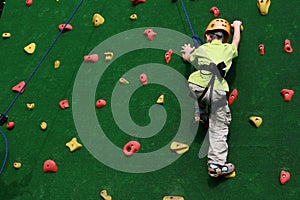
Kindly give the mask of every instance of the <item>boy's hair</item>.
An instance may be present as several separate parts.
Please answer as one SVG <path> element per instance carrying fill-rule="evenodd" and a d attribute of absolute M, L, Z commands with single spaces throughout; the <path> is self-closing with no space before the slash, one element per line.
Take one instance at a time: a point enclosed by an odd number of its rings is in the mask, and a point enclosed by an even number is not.
<path fill-rule="evenodd" d="M 212 40 L 216 39 L 220 40 L 218 39 L 222 39 L 223 44 L 224 43 L 228 41 L 226 41 L 228 37 L 228 36 L 227 32 L 226 32 L 222 30 L 215 30 L 211 31 L 207 31 L 206 35 L 207 33 L 211 38 Z"/>

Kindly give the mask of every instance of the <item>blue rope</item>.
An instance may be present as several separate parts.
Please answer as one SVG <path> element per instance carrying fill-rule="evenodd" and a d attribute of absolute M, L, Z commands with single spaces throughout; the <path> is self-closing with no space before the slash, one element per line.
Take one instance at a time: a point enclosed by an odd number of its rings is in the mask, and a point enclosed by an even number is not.
<path fill-rule="evenodd" d="M 189 25 L 189 27 L 192 33 L 192 37 L 194 44 L 194 45 L 197 49 L 200 45 L 199 46 L 199 42 L 200 40 L 201 44 L 205 44 L 204 43 L 200 37 L 196 35 L 191 24 L 188 14 L 184 5 L 183 0 L 180 0 L 182 7 L 186 17 L 187 21 Z"/>
<path fill-rule="evenodd" d="M 50 52 L 52 48 L 53 48 L 57 41 L 65 30 L 66 26 L 70 23 L 71 20 L 74 16 L 82 4 L 84 0 L 81 0 L 76 7 L 64 25 L 64 26 L 54 40 L 46 52 L 41 59 L 32 72 L 25 82 L 24 86 L 21 88 L 5 111 L 3 115 L 6 116 L 9 111 L 15 103 L 18 98 L 22 92 L 22 91 L 26 86 L 32 78 L 41 65 L 44 61 Z M 1 168 L 0 173 L 1 175 L 4 168 L 7 160 L 8 154 L 8 142 L 6 137 L 4 133 L 0 130 L 0 132 L 2 135 L 5 141 L 6 147 L 5 153 L 5 157 Z"/>
<path fill-rule="evenodd" d="M 0 170 L 0 174 L 2 174 L 3 171 L 6 163 L 7 162 L 8 152 L 8 142 L 6 137 L 4 133 L 0 130 L 1 135 L 2 135 L 5 142 L 5 148 L 6 146 L 5 151 L 5 155 L 4 160 L 2 166 Z"/>

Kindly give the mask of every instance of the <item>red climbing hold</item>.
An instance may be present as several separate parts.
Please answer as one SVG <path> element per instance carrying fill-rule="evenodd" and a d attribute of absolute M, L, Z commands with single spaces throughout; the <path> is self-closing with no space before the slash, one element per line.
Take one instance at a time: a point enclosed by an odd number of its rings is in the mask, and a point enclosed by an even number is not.
<path fill-rule="evenodd" d="M 7 122 L 6 127 L 9 131 L 10 130 L 14 128 L 15 124 L 14 122 Z"/>
<path fill-rule="evenodd" d="M 135 5 L 139 4 L 140 3 L 145 3 L 147 1 L 145 0 L 131 0 L 132 4 Z"/>
<path fill-rule="evenodd" d="M 217 18 L 219 16 L 220 12 L 218 8 L 214 6 L 214 8 L 213 6 L 210 10 L 210 13 L 214 13 L 214 17 Z"/>
<path fill-rule="evenodd" d="M 144 86 L 148 84 L 148 79 L 146 74 L 145 73 L 141 73 L 143 74 L 140 74 L 140 81 Z"/>
<path fill-rule="evenodd" d="M 144 30 L 144 36 L 145 34 L 148 38 L 148 40 L 153 40 L 154 38 L 154 37 L 158 34 L 154 32 L 153 29 L 148 29 Z"/>
<path fill-rule="evenodd" d="M 105 106 L 106 106 L 106 101 L 102 99 L 100 99 L 96 101 L 96 106 L 97 108 L 101 108 Z"/>
<path fill-rule="evenodd" d="M 260 52 L 261 56 L 264 56 L 264 45 L 263 44 L 259 44 L 258 48 Z"/>
<path fill-rule="evenodd" d="M 69 24 L 68 23 L 65 27 L 65 24 L 60 24 L 58 27 L 60 31 L 64 32 L 69 31 L 73 30 L 72 29 L 72 26 Z"/>
<path fill-rule="evenodd" d="M 61 100 L 59 103 L 60 108 L 64 110 L 64 109 L 69 108 L 69 104 L 68 100 Z"/>
<path fill-rule="evenodd" d="M 287 53 L 292 53 L 293 51 L 293 47 L 292 49 L 290 40 L 286 39 L 284 42 L 284 51 Z"/>
<path fill-rule="evenodd" d="M 289 89 L 283 89 L 282 88 L 281 93 L 284 98 L 284 101 L 288 102 L 291 101 L 292 98 L 294 94 L 294 91 Z"/>
<path fill-rule="evenodd" d="M 229 105 L 233 104 L 236 99 L 238 95 L 238 93 L 237 89 L 234 89 L 230 94 L 228 98 L 228 105 Z"/>
<path fill-rule="evenodd" d="M 21 82 L 12 88 L 12 89 L 14 92 L 23 93 L 25 89 L 25 81 L 21 81 Z"/>
<path fill-rule="evenodd" d="M 32 5 L 32 0 L 26 0 L 26 6 L 28 6 L 28 7 Z"/>
<path fill-rule="evenodd" d="M 98 54 L 90 54 L 92 55 L 88 55 L 84 56 L 84 62 L 89 63 L 93 63 L 98 62 Z"/>
<path fill-rule="evenodd" d="M 56 164 L 53 160 L 46 160 L 44 163 L 43 169 L 45 173 L 48 172 L 57 172 L 58 170 L 58 168 Z"/>
<path fill-rule="evenodd" d="M 290 173 L 284 170 L 282 170 L 280 174 L 280 182 L 282 185 L 289 181 L 290 179 Z"/>
<path fill-rule="evenodd" d="M 169 51 L 165 53 L 165 60 L 167 64 L 170 62 L 172 55 L 173 51 L 172 53 L 172 49 L 169 49 Z"/>
<path fill-rule="evenodd" d="M 124 145 L 123 152 L 126 156 L 132 156 L 135 152 L 139 151 L 140 147 L 140 143 L 139 143 L 136 141 L 132 141 L 128 142 L 128 143 Z"/>

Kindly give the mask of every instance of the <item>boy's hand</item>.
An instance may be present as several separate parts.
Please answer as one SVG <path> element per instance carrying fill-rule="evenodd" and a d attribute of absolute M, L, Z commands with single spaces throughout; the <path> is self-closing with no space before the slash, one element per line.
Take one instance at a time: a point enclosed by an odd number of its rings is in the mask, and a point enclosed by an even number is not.
<path fill-rule="evenodd" d="M 183 58 L 185 61 L 189 61 L 190 57 L 190 55 L 195 49 L 195 47 L 191 47 L 191 45 L 189 44 L 184 44 L 182 47 L 181 53 L 183 54 Z"/>
<path fill-rule="evenodd" d="M 237 30 L 241 30 L 240 29 L 242 24 L 242 22 L 238 20 L 236 20 L 231 24 L 231 28 L 232 27 Z M 237 28 L 238 28 L 239 29 L 237 29 Z"/>

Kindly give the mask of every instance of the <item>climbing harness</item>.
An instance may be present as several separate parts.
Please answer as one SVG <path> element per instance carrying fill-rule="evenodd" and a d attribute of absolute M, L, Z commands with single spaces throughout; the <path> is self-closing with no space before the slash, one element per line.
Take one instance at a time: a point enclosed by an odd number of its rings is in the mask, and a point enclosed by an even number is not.
<path fill-rule="evenodd" d="M 73 11 L 64 25 L 64 26 L 60 31 L 54 40 L 49 47 L 46 52 L 41 59 L 34 69 L 25 82 L 24 86 L 20 89 L 20 91 L 16 94 L 14 98 L 3 114 L 1 112 L 0 117 L 0 126 L 4 125 L 7 122 L 8 118 L 7 114 L 12 107 L 15 103 L 18 98 L 23 91 L 34 75 L 46 58 L 60 37 L 64 32 L 66 28 L 66 27 L 74 16 L 82 4 L 84 0 L 81 0 Z M 1 175 L 3 171 L 7 160 L 8 154 L 8 142 L 6 137 L 4 133 L 0 130 L 1 135 L 2 135 L 5 142 L 6 147 L 4 160 L 2 166 L 0 170 L 0 175 Z"/>

